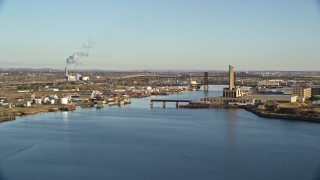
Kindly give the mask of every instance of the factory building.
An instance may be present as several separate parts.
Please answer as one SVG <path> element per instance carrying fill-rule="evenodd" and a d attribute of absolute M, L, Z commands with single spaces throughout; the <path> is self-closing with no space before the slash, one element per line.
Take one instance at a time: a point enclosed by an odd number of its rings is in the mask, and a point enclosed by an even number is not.
<path fill-rule="evenodd" d="M 73 75 L 68 75 L 67 77 L 67 81 L 76 81 L 77 79 L 77 77 Z"/>
<path fill-rule="evenodd" d="M 223 89 L 223 96 L 221 97 L 203 98 L 207 101 L 212 103 L 223 104 L 227 104 L 232 105 L 230 104 L 247 105 L 251 105 L 255 103 L 255 99 L 250 97 L 242 97 L 242 94 L 240 88 L 236 88 L 235 83 L 235 78 L 234 67 L 230 65 L 229 66 L 229 87 Z"/>
<path fill-rule="evenodd" d="M 221 97 L 204 98 L 204 100 L 208 101 L 208 102 L 220 104 L 237 105 L 252 105 L 256 103 L 264 103 L 269 101 L 286 102 L 295 102 L 299 99 L 297 95 L 285 95 L 283 94 L 279 95 L 271 94 L 273 95 L 268 94 L 262 95 L 264 94 L 244 95 L 241 91 L 241 89 L 236 87 L 235 84 L 234 67 L 230 65 L 229 68 L 229 87 L 223 89 L 223 96 Z M 306 97 L 310 96 L 308 95 L 309 89 L 304 89 L 301 93 L 299 90 L 300 95 L 302 93 L 302 96 Z M 279 85 L 277 81 L 275 81 L 268 85 Z M 248 88 L 247 91 L 250 91 L 250 88 Z M 268 84 L 263 84 L 266 85 Z M 311 90 L 310 93 L 311 95 Z"/>
<path fill-rule="evenodd" d="M 77 73 L 76 74 L 72 73 L 69 74 L 68 71 L 67 67 L 65 67 L 65 79 L 68 81 L 78 81 L 82 80 L 83 81 L 89 81 L 89 77 L 87 76 L 82 76 L 81 74 Z"/>
<path fill-rule="evenodd" d="M 292 95 L 269 95 L 255 94 L 257 95 L 253 95 L 243 96 L 245 97 L 255 99 L 255 102 L 265 103 L 266 102 L 271 101 L 284 102 L 282 103 L 293 102 L 297 102 L 297 98 L 299 97 Z"/>
<path fill-rule="evenodd" d="M 76 80 L 78 81 L 82 79 L 82 78 L 81 74 L 77 73 L 76 76 Z"/>
<path fill-rule="evenodd" d="M 306 87 L 296 86 L 298 87 L 294 87 L 293 90 L 293 95 L 298 96 L 298 100 L 299 102 L 303 102 L 308 99 L 311 98 L 311 93 L 312 95 L 311 88 L 312 87 Z"/>
<path fill-rule="evenodd" d="M 234 67 L 230 65 L 229 66 L 229 88 L 224 88 L 223 91 L 223 97 L 226 98 L 234 98 L 241 97 L 241 93 L 240 89 L 235 87 L 235 82 Z"/>

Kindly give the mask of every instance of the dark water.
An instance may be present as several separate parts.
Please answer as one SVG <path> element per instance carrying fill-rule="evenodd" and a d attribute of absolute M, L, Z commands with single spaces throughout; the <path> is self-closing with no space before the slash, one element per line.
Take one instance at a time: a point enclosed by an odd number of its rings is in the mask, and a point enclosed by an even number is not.
<path fill-rule="evenodd" d="M 139 180 L 162 179 L 210 179 L 255 179 L 278 179 L 301 180 L 316 179 L 320 172 L 320 124 L 312 123 L 260 118 L 243 110 L 206 109 L 194 110 L 169 108 L 165 109 L 159 108 L 149 109 L 149 99 L 132 100 L 133 104 L 124 108 L 112 107 L 107 107 L 103 109 L 79 109 L 75 112 L 67 112 L 49 113 L 19 118 L 16 121 L 0 124 L 0 179 L 55 179 L 135 179 Z M 219 95 L 218 91 L 207 94 L 200 91 L 186 93 L 169 97 L 187 99 L 205 96 Z"/>

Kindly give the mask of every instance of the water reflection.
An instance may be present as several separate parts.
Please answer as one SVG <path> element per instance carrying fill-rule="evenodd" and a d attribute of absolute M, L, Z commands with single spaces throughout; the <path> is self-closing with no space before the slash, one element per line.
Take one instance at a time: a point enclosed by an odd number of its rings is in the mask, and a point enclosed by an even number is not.
<path fill-rule="evenodd" d="M 0 125 L 0 135 L 6 138 L 0 139 L 0 153 L 14 152 L 23 143 L 27 145 L 31 139 L 36 139 L 40 137 L 41 143 L 34 148 L 29 148 L 24 151 L 1 162 L 0 180 L 4 179 L 3 171 L 8 179 L 88 179 L 97 177 L 93 179 L 128 179 L 259 179 L 312 179 L 316 174 L 320 148 L 318 141 L 320 134 L 320 125 L 312 123 L 284 121 L 259 118 L 243 110 L 208 109 L 194 110 L 169 108 L 165 109 L 150 109 L 150 98 L 132 100 L 133 103 L 122 108 L 108 106 L 100 110 L 79 108 L 76 112 L 47 113 L 29 117 L 30 121 L 17 120 L 13 123 Z M 199 98 L 206 94 L 209 96 L 222 94 L 218 91 L 211 91 L 207 93 L 197 91 L 166 97 L 188 99 L 193 97 Z M 295 129 L 287 127 L 294 123 Z M 27 127 L 25 122 L 31 123 Z"/>
<path fill-rule="evenodd" d="M 230 112 L 231 113 L 226 113 L 227 121 L 227 129 L 226 133 L 227 133 L 228 140 L 230 143 L 228 144 L 235 145 L 236 145 L 236 137 L 237 133 L 235 132 L 236 130 L 236 113 Z M 227 111 L 236 111 L 231 109 L 229 110 Z"/>
<path fill-rule="evenodd" d="M 66 111 L 61 112 L 62 114 L 62 118 L 64 122 L 68 122 L 69 118 L 68 117 L 68 112 Z"/>
<path fill-rule="evenodd" d="M 0 180 L 6 180 L 6 179 L 0 167 Z"/>
<path fill-rule="evenodd" d="M 235 112 L 230 112 L 233 111 L 237 111 L 233 109 L 229 109 L 227 113 L 226 114 L 226 125 L 227 123 L 226 132 L 227 136 L 226 138 L 229 155 L 229 161 L 232 162 L 232 166 L 236 168 L 239 168 L 240 164 L 239 153 L 239 149 L 237 137 L 238 133 L 236 132 L 237 130 L 237 117 Z M 236 174 L 233 174 L 239 172 L 237 171 L 233 171 L 233 167 L 231 171 L 234 176 Z"/>

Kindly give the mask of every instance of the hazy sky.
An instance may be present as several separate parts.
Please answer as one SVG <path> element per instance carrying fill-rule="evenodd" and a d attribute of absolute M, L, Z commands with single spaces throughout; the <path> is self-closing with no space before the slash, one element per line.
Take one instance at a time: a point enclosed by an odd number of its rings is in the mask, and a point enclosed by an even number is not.
<path fill-rule="evenodd" d="M 78 68 L 117 69 L 121 70 L 136 69 L 197 69 L 210 70 L 227 69 L 227 64 L 233 64 L 237 70 L 320 70 L 320 6 L 319 1 L 313 0 L 86 0 L 54 0 L 50 1 L 38 0 L 4 0 L 0 5 L 0 67 L 31 67 L 35 68 L 46 67 L 63 69 L 67 57 L 82 49 L 83 44 L 92 41 L 96 45 L 90 49 L 88 58 L 82 58 Z"/>

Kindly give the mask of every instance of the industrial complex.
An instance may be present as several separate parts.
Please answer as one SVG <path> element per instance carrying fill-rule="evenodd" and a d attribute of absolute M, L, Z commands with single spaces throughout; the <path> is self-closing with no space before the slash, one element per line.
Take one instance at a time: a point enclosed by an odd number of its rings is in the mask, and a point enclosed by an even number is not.
<path fill-rule="evenodd" d="M 292 74 L 292 72 L 276 72 L 272 73 L 258 72 L 237 72 L 233 66 L 229 64 L 229 70 L 226 72 L 222 71 L 216 72 L 152 72 L 148 71 L 138 72 L 113 72 L 99 71 L 93 72 L 87 71 L 73 70 L 71 73 L 66 66 L 63 72 L 56 70 L 44 70 L 40 71 L 26 70 L 1 70 L 1 81 L 0 105 L 3 116 L 5 116 L 9 109 L 19 108 L 21 110 L 20 114 L 28 114 L 28 110 L 32 109 L 34 112 L 38 112 L 35 108 L 42 109 L 47 109 L 44 111 L 73 110 L 76 106 L 87 107 L 97 107 L 105 104 L 123 106 L 131 103 L 130 98 L 141 98 L 150 96 L 165 95 L 191 90 L 202 90 L 206 92 L 210 91 L 210 85 L 227 85 L 221 92 L 221 96 L 217 97 L 208 97 L 191 101 L 189 106 L 179 106 L 177 102 L 177 108 L 196 107 L 212 108 L 219 107 L 258 107 L 261 109 L 268 109 L 269 104 L 286 104 L 285 107 L 311 107 L 318 107 L 320 104 L 320 75 L 309 72 Z"/>

